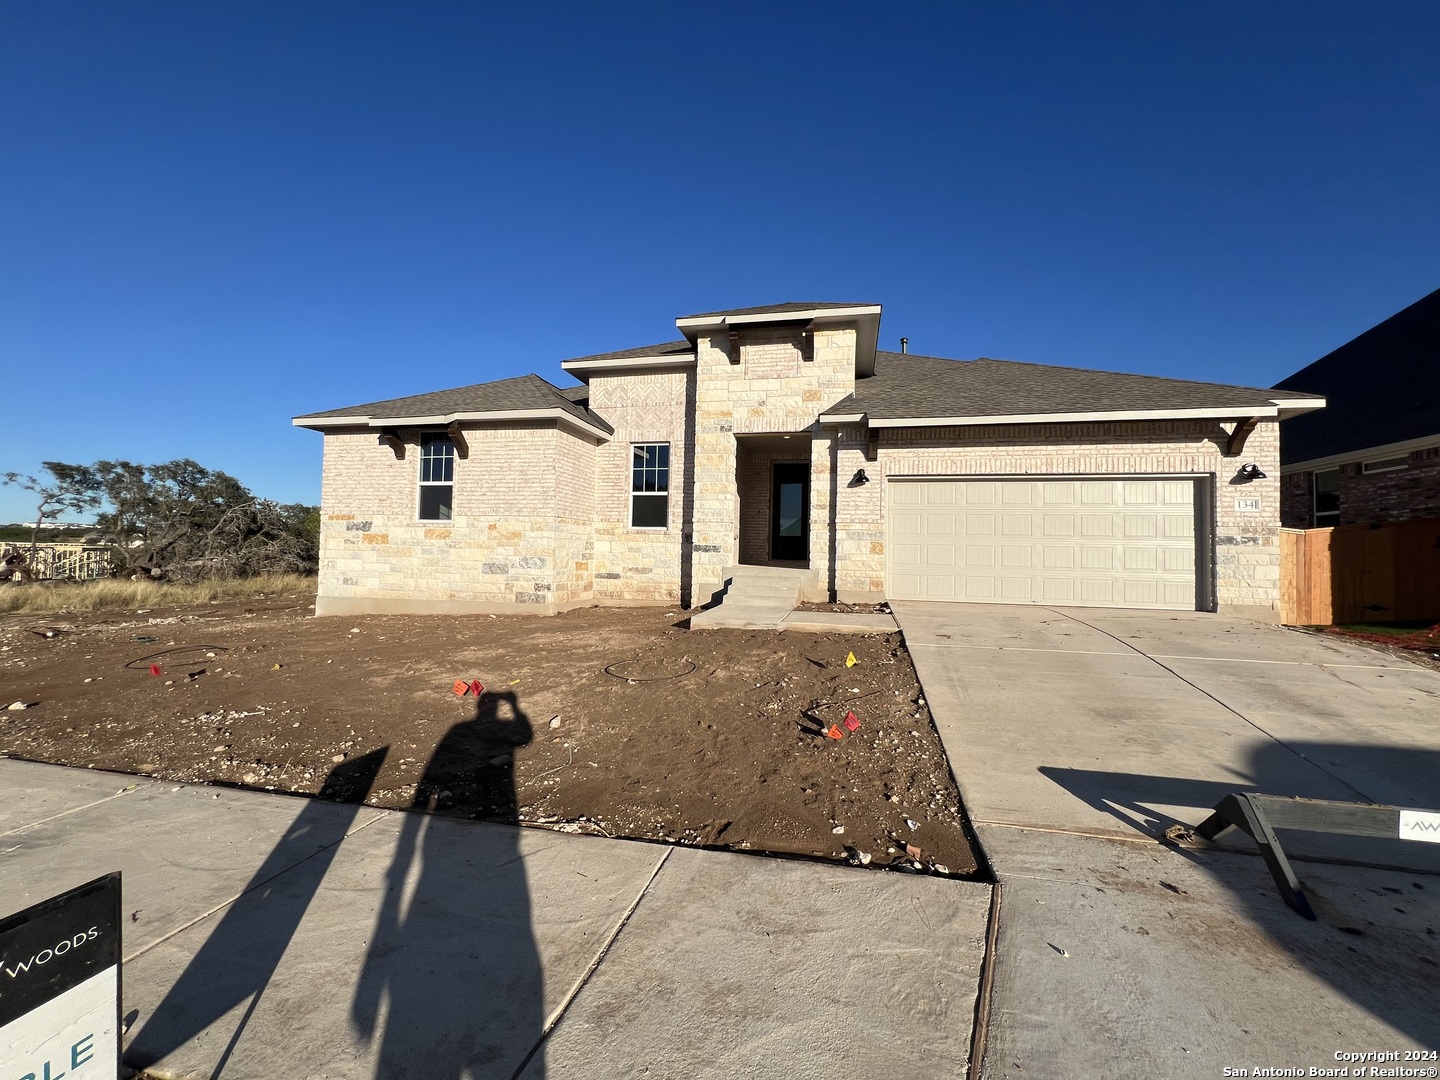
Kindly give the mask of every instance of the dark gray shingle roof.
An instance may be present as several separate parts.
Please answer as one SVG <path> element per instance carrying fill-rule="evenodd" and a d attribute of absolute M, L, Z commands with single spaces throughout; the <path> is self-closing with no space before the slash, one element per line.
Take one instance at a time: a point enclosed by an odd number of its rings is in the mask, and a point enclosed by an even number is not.
<path fill-rule="evenodd" d="M 694 355 L 695 346 L 687 340 L 676 341 L 574 358 L 563 363 L 572 363 L 586 361 L 603 361 L 639 358 L 680 356 L 686 354 Z"/>
<path fill-rule="evenodd" d="M 1247 407 L 1269 405 L 1276 394 L 1268 390 L 1150 376 L 987 359 L 964 361 L 879 351 L 874 376 L 857 381 L 855 392 L 826 411 L 828 416 L 864 412 L 874 419 L 962 416 L 991 416 L 1234 407 L 1239 414 Z"/>
<path fill-rule="evenodd" d="M 737 316 L 771 314 L 783 314 L 813 310 L 819 310 L 860 307 L 877 307 L 881 305 L 871 303 L 801 302 L 788 302 L 780 304 L 724 310 L 681 316 L 680 319 L 715 318 L 730 316 Z"/>
<path fill-rule="evenodd" d="M 613 428 L 604 420 L 537 375 L 531 374 L 514 378 L 307 414 L 296 418 L 300 421 L 317 418 L 378 417 L 402 419 L 467 412 L 507 412 L 557 408 L 613 434 Z"/>
<path fill-rule="evenodd" d="M 1327 396 L 1326 409 L 1284 421 L 1282 429 L 1282 463 L 1290 463 L 1359 452 L 1371 447 L 1440 435 L 1440 290 L 1435 291 L 1275 385 L 1277 390 L 1295 391 L 1299 388 Z"/>

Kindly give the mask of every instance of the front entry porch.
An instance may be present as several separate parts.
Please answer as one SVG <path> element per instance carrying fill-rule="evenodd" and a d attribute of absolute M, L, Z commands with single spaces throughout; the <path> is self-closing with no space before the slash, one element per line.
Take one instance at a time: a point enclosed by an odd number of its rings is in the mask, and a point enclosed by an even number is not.
<path fill-rule="evenodd" d="M 777 566 L 804 569 L 810 567 L 810 435 L 804 432 L 788 435 L 737 435 L 736 480 L 739 503 L 739 562 L 744 565 Z"/>

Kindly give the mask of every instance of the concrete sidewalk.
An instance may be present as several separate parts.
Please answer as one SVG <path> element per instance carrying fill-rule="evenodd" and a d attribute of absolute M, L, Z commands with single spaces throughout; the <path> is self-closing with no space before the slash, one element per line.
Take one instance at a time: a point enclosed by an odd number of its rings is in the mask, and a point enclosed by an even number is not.
<path fill-rule="evenodd" d="M 1440 846 L 1286 833 L 1286 850 L 1320 859 L 1358 859 L 1407 869 L 1373 869 L 1310 860 L 1295 864 L 1321 916 L 1308 923 L 1284 906 L 1247 837 L 1231 839 L 1228 850 L 1180 851 L 1156 842 L 1169 824 L 1197 824 L 1224 794 L 1239 789 L 1440 809 L 1440 675 L 1367 649 L 1278 628 L 1202 614 L 900 603 L 894 606 L 969 810 L 1002 888 L 985 1076 L 1214 1077 L 1232 1069 L 1337 1067 L 1336 1050 L 1440 1048 L 1440 1016 L 1427 989 L 1440 983 Z"/>
<path fill-rule="evenodd" d="M 115 868 L 123 871 L 126 922 L 125 1008 L 139 1013 L 127 1037 L 127 1060 L 160 1077 L 274 1078 L 631 1076 L 950 1077 L 965 1074 L 990 895 L 988 885 L 529 830 L 251 792 L 175 784 L 0 759 L 0 888 L 5 914 Z"/>

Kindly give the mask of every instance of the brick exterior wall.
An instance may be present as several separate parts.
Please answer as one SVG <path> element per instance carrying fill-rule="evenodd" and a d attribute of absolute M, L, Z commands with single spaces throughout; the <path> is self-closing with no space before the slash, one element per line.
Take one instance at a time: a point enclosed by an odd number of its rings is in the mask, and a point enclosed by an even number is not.
<path fill-rule="evenodd" d="M 354 611 L 424 611 L 552 610 L 589 601 L 591 546 L 588 517 L 595 448 L 590 439 L 558 429 L 552 421 L 465 428 L 469 457 L 455 460 L 453 518 L 450 522 L 418 521 L 419 433 L 410 431 L 402 460 L 370 430 L 326 433 L 323 460 L 318 614 Z"/>
<path fill-rule="evenodd" d="M 590 407 L 616 428 L 614 438 L 598 447 L 594 457 L 594 599 L 605 603 L 628 602 L 679 603 L 689 584 L 684 575 L 683 555 L 690 501 L 686 494 L 687 478 L 693 475 L 688 420 L 694 401 L 694 373 L 690 371 L 664 371 L 645 374 L 595 375 L 590 382 Z M 667 527 L 663 530 L 631 528 L 630 513 L 632 447 L 637 443 L 670 443 L 670 492 Z"/>
<path fill-rule="evenodd" d="M 1220 608 L 1278 610 L 1279 566 L 1279 433 L 1275 421 L 1263 421 L 1250 435 L 1242 457 L 1223 457 L 1228 432 L 1213 420 L 1059 425 L 1012 425 L 964 428 L 882 429 L 877 462 L 865 462 L 865 428 L 844 426 L 833 444 L 836 570 L 832 578 L 837 597 L 856 601 L 879 600 L 884 596 L 886 478 L 891 476 L 946 475 L 1014 476 L 1215 473 L 1216 595 Z M 1268 478 L 1241 484 L 1233 481 L 1241 463 L 1256 462 Z M 1239 511 L 1235 504 L 1238 497 L 1260 498 L 1261 512 Z M 856 486 L 848 479 L 863 467 L 872 483 Z"/>
<path fill-rule="evenodd" d="M 1340 524 L 1371 524 L 1423 519 L 1440 518 L 1440 446 L 1410 452 L 1407 457 L 1407 467 L 1402 470 L 1365 474 L 1359 461 L 1340 465 Z M 1286 473 L 1282 480 L 1282 522 L 1287 528 L 1314 528 L 1312 512 L 1312 471 Z"/>

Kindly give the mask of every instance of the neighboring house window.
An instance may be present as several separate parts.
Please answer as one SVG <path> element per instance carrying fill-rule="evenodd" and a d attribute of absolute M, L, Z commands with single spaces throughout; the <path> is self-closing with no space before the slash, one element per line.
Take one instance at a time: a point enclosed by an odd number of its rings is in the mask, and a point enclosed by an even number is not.
<path fill-rule="evenodd" d="M 665 528 L 668 522 L 669 443 L 652 443 L 648 444 L 634 444 L 632 448 L 632 487 L 630 521 L 632 528 Z"/>
<path fill-rule="evenodd" d="M 1340 498 L 1340 471 L 1335 469 L 1313 473 L 1313 518 L 1315 527 L 1331 526 L 1339 524 Z"/>
<path fill-rule="evenodd" d="M 1396 457 L 1386 459 L 1364 462 L 1361 471 L 1365 474 L 1377 473 L 1405 469 L 1408 465 L 1408 457 Z"/>
<path fill-rule="evenodd" d="M 447 521 L 452 519 L 453 493 L 454 447 L 450 439 L 445 434 L 421 434 L 419 502 L 419 519 L 429 521 Z"/>

